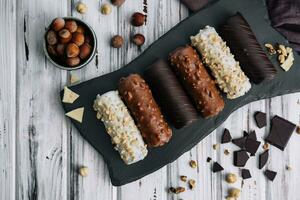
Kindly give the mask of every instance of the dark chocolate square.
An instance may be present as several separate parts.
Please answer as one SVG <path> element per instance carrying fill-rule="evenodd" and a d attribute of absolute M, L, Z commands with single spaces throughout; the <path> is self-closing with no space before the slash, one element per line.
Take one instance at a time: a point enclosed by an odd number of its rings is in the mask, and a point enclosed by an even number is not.
<path fill-rule="evenodd" d="M 249 158 L 249 157 L 248 153 L 244 150 L 239 150 L 241 151 L 235 151 L 234 154 L 234 166 L 240 167 L 244 167 L 246 164 Z"/>
<path fill-rule="evenodd" d="M 257 126 L 257 127 L 261 128 L 266 126 L 267 122 L 266 124 L 266 114 L 262 112 L 258 111 L 259 112 L 256 112 L 254 116 Z"/>
<path fill-rule="evenodd" d="M 250 171 L 247 169 L 242 169 L 242 178 L 244 179 L 248 179 L 252 177 Z"/>

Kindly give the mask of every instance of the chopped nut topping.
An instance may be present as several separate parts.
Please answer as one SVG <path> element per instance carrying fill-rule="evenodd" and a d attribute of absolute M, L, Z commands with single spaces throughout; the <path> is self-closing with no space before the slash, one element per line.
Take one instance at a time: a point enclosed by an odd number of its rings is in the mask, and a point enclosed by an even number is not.
<path fill-rule="evenodd" d="M 265 150 L 269 149 L 269 144 L 268 143 L 264 143 L 263 148 Z"/>
<path fill-rule="evenodd" d="M 226 176 L 226 182 L 230 184 L 235 183 L 237 180 L 237 176 L 236 175 L 232 173 L 228 173 Z"/>
<path fill-rule="evenodd" d="M 225 149 L 224 152 L 225 155 L 229 155 L 230 153 L 228 149 Z"/>
<path fill-rule="evenodd" d="M 188 181 L 187 180 L 187 176 L 182 175 L 181 177 L 180 175 L 180 180 L 184 182 Z"/>
<path fill-rule="evenodd" d="M 194 189 L 196 185 L 196 181 L 193 179 L 191 179 L 188 181 L 189 187 L 192 191 Z"/>
<path fill-rule="evenodd" d="M 179 194 L 180 193 L 185 192 L 185 188 L 183 187 L 177 187 L 175 190 L 175 194 Z"/>
<path fill-rule="evenodd" d="M 196 168 L 197 166 L 197 164 L 195 160 L 191 160 L 190 163 L 189 163 L 192 168 Z"/>
<path fill-rule="evenodd" d="M 213 149 L 215 150 L 219 149 L 219 146 L 221 145 L 217 144 L 213 144 Z"/>

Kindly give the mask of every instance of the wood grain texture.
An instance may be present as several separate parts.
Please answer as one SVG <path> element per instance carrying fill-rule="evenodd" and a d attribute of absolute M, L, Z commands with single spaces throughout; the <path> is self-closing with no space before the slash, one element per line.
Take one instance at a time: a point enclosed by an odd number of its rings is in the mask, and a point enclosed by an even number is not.
<path fill-rule="evenodd" d="M 263 170 L 257 170 L 258 162 L 257 157 L 251 157 L 245 168 L 250 169 L 253 178 L 242 182 L 241 178 L 233 185 L 227 184 L 224 180 L 226 173 L 232 172 L 240 175 L 240 170 L 232 165 L 233 151 L 239 149 L 232 144 L 223 144 L 216 150 L 212 149 L 213 144 L 220 143 L 221 135 L 225 127 L 229 129 L 233 137 L 241 137 L 243 130 L 250 131 L 254 129 L 261 140 L 269 133 L 270 123 L 264 128 L 258 129 L 253 119 L 254 112 L 258 110 L 266 112 L 269 118 L 277 114 L 295 123 L 300 124 L 300 105 L 296 103 L 300 97 L 300 93 L 282 96 L 267 100 L 255 102 L 241 108 L 230 116 L 222 126 L 217 129 L 197 145 L 174 162 L 163 168 L 139 180 L 121 187 L 112 187 L 107 168 L 101 156 L 80 136 L 78 132 L 64 116 L 59 102 L 58 93 L 63 86 L 69 83 L 70 74 L 76 74 L 82 81 L 116 70 L 130 62 L 167 31 L 190 14 L 188 10 L 177 0 L 127 0 L 122 7 L 112 7 L 112 14 L 105 16 L 99 12 L 101 5 L 110 1 L 106 0 L 82 0 L 88 7 L 88 12 L 83 15 L 76 12 L 75 7 L 79 0 L 30 0 L 16 1 L 2 0 L 0 4 L 0 24 L 4 24 L 6 28 L 1 31 L 0 36 L 0 160 L 0 200 L 30 200 L 34 199 L 53 200 L 74 200 L 98 199 L 109 200 L 138 200 L 145 199 L 150 200 L 209 199 L 216 200 L 225 199 L 228 189 L 232 187 L 242 188 L 241 200 L 279 200 L 284 199 L 297 200 L 300 192 L 297 188 L 300 177 L 299 135 L 294 134 L 284 153 L 272 146 L 270 150 L 270 159 L 265 168 L 277 171 L 278 175 L 273 183 L 268 182 L 263 174 Z M 98 38 L 98 54 L 86 68 L 72 72 L 62 71 L 56 68 L 46 60 L 42 48 L 42 36 L 45 29 L 55 16 L 75 16 L 89 23 L 94 29 Z M 196 188 L 177 195 L 166 192 L 169 187 L 183 186 L 187 188 L 187 184 L 179 180 L 180 174 L 196 180 Z M 145 7 L 148 13 L 146 26 L 136 28 L 129 25 L 130 15 L 136 11 L 145 11 Z M 122 35 L 125 40 L 124 46 L 120 49 L 109 48 L 109 41 L 112 36 L 117 34 Z M 130 42 L 130 37 L 136 33 L 143 33 L 146 38 L 146 44 L 139 48 Z M 212 163 L 205 162 L 208 156 L 222 165 L 226 169 L 221 173 L 215 174 L 211 172 Z M 82 177 L 77 174 L 79 166 L 88 166 L 90 176 Z M 193 159 L 197 161 L 199 166 L 195 169 L 190 168 L 189 161 Z M 224 156 L 224 149 L 230 150 L 230 155 Z M 291 171 L 286 170 L 287 165 L 292 167 Z M 6 50 L 7 46 L 17 47 Z M 259 152 L 264 151 L 260 148 Z"/>

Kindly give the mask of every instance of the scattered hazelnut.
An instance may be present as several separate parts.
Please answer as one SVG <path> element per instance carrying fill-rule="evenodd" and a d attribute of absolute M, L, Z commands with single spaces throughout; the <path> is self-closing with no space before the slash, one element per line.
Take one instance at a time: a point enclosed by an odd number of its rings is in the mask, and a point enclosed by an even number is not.
<path fill-rule="evenodd" d="M 213 149 L 215 150 L 219 149 L 219 146 L 221 145 L 217 144 L 213 144 Z"/>
<path fill-rule="evenodd" d="M 56 51 L 59 56 L 63 56 L 64 54 L 66 45 L 64 44 L 58 44 L 56 47 Z"/>
<path fill-rule="evenodd" d="M 185 191 L 185 188 L 184 187 L 180 187 L 174 188 L 175 187 L 170 187 L 169 189 L 169 193 L 170 192 L 177 194 L 181 193 Z"/>
<path fill-rule="evenodd" d="M 72 37 L 72 42 L 76 44 L 77 46 L 81 46 L 84 42 L 85 38 L 84 40 L 84 35 L 81 33 L 75 32 Z"/>
<path fill-rule="evenodd" d="M 228 190 L 229 197 L 233 197 L 237 199 L 238 197 L 239 199 L 240 193 L 240 189 L 234 188 L 232 188 Z"/>
<path fill-rule="evenodd" d="M 50 45 L 55 45 L 57 42 L 57 36 L 55 32 L 56 31 L 50 30 L 49 30 L 46 36 L 47 43 Z"/>
<path fill-rule="evenodd" d="M 72 58 L 77 57 L 79 55 L 80 51 L 79 47 L 74 43 L 69 43 L 66 48 L 66 53 L 67 57 Z"/>
<path fill-rule="evenodd" d="M 292 167 L 288 165 L 286 167 L 287 172 L 288 171 L 292 171 Z"/>
<path fill-rule="evenodd" d="M 80 2 L 79 2 L 76 7 L 76 9 L 79 13 L 83 14 L 86 13 L 88 8 L 87 7 L 84 3 Z"/>
<path fill-rule="evenodd" d="M 131 20 L 131 24 L 134 26 L 142 26 L 145 22 L 146 16 L 144 14 L 137 12 L 136 12 L 132 15 Z"/>
<path fill-rule="evenodd" d="M 83 166 L 81 168 L 80 166 L 79 173 L 80 175 L 84 177 L 86 177 L 87 176 L 89 171 L 87 167 Z"/>
<path fill-rule="evenodd" d="M 170 187 L 168 191 L 172 193 L 175 193 L 176 191 L 177 190 L 173 187 Z"/>
<path fill-rule="evenodd" d="M 48 53 L 53 56 L 56 56 L 57 54 L 56 49 L 55 51 L 55 46 L 53 45 L 48 45 L 47 48 Z"/>
<path fill-rule="evenodd" d="M 80 50 L 79 57 L 82 59 L 86 59 L 90 54 L 92 50 L 92 48 L 88 43 L 84 43 L 81 47 L 80 45 Z"/>
<path fill-rule="evenodd" d="M 225 155 L 229 155 L 230 153 L 231 152 L 227 149 L 225 149 L 224 152 Z"/>
<path fill-rule="evenodd" d="M 126 1 L 124 0 L 111 0 L 111 3 L 116 6 L 120 6 Z"/>
<path fill-rule="evenodd" d="M 263 148 L 265 150 L 269 149 L 269 144 L 268 143 L 264 143 Z"/>
<path fill-rule="evenodd" d="M 77 23 L 73 20 L 67 20 L 65 23 L 65 28 L 67 29 L 72 33 L 76 32 L 77 28 Z"/>
<path fill-rule="evenodd" d="M 189 163 L 192 168 L 196 168 L 197 166 L 197 164 L 195 160 L 191 160 L 190 163 Z"/>
<path fill-rule="evenodd" d="M 62 18 L 57 18 L 53 20 L 51 27 L 54 31 L 59 31 L 64 28 L 65 24 L 65 20 Z"/>
<path fill-rule="evenodd" d="M 140 46 L 144 44 L 145 40 L 145 39 L 144 35 L 140 34 L 135 34 L 132 39 L 133 43 L 137 45 L 138 46 Z"/>
<path fill-rule="evenodd" d="M 188 181 L 189 187 L 192 191 L 194 189 L 196 185 L 196 181 L 193 179 L 191 179 Z"/>
<path fill-rule="evenodd" d="M 300 126 L 297 126 L 296 131 L 297 134 L 300 134 Z"/>
<path fill-rule="evenodd" d="M 228 196 L 227 198 L 226 196 L 226 200 L 236 200 L 236 198 Z"/>
<path fill-rule="evenodd" d="M 105 15 L 109 15 L 110 14 L 112 10 L 110 5 L 108 4 L 103 4 L 101 7 L 101 13 Z"/>
<path fill-rule="evenodd" d="M 118 35 L 117 35 L 113 37 L 112 36 L 111 42 L 111 46 L 115 48 L 119 48 L 123 46 L 124 40 L 122 36 Z"/>
<path fill-rule="evenodd" d="M 68 65 L 72 67 L 78 65 L 80 62 L 80 58 L 76 57 L 72 57 L 74 58 L 67 58 L 66 62 L 67 64 Z"/>
<path fill-rule="evenodd" d="M 82 25 L 78 25 L 77 28 L 76 32 L 79 33 L 85 34 L 83 33 L 85 33 L 85 29 Z"/>
<path fill-rule="evenodd" d="M 226 182 L 230 184 L 235 183 L 237 180 L 237 176 L 236 175 L 232 173 L 228 173 L 226 176 Z"/>
<path fill-rule="evenodd" d="M 72 36 L 70 32 L 66 29 L 61 29 L 63 30 L 59 31 L 58 36 L 59 34 L 59 39 L 61 43 L 68 43 L 72 38 Z"/>
<path fill-rule="evenodd" d="M 187 176 L 180 176 L 180 180 L 184 182 L 188 181 L 187 180 Z"/>

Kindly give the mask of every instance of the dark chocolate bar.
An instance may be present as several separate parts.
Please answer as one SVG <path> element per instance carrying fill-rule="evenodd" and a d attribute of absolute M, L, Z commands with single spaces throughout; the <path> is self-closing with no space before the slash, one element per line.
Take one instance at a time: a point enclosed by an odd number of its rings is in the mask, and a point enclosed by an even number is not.
<path fill-rule="evenodd" d="M 211 117 L 216 115 L 223 110 L 224 106 L 224 102 L 218 91 L 214 80 L 210 76 L 206 70 L 196 51 L 192 47 L 187 45 L 187 46 L 178 48 L 170 54 L 170 59 L 171 65 L 177 75 L 181 81 L 186 90 L 191 97 L 198 110 L 201 112 L 202 116 L 206 118 Z"/>
<path fill-rule="evenodd" d="M 168 64 L 164 61 L 160 59 L 153 64 L 146 70 L 144 74 L 146 80 L 149 85 L 163 112 L 167 114 L 168 117 L 172 122 L 176 128 L 181 128 L 191 123 L 197 119 L 197 112 L 189 98 L 185 92 L 183 88 L 177 79 L 176 76 Z"/>
<path fill-rule="evenodd" d="M 121 78 L 118 86 L 118 90 L 122 99 L 125 103 L 134 119 L 146 143 L 151 147 L 156 147 L 161 146 L 168 142 L 172 135 L 172 131 L 166 122 L 159 108 L 152 95 L 152 93 L 145 81 L 140 75 L 136 74 L 132 74 L 125 78 Z"/>
<path fill-rule="evenodd" d="M 277 73 L 277 71 L 263 50 L 258 41 L 255 35 L 251 29 L 248 23 L 240 13 L 238 13 L 231 17 L 220 29 L 220 35 L 226 42 L 230 48 L 231 52 L 235 55 L 236 60 L 239 61 L 242 69 L 250 79 L 250 80 L 256 84 L 258 84 L 265 80 L 269 80 L 274 78 Z"/>

